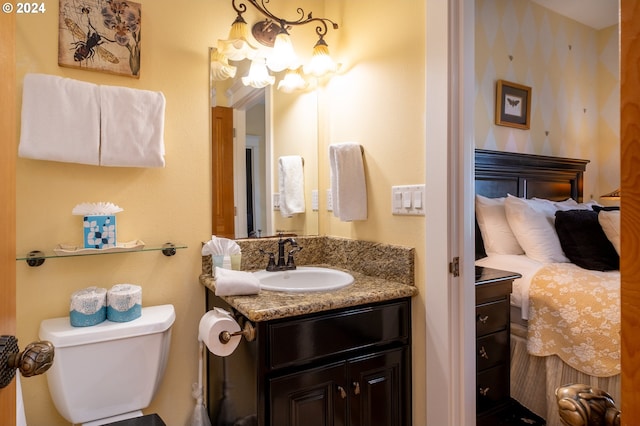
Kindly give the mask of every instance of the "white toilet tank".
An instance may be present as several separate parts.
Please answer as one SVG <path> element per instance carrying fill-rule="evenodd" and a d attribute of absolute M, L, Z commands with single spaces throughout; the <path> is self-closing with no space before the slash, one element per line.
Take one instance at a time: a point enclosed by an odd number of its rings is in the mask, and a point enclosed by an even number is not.
<path fill-rule="evenodd" d="M 112 322 L 108 320 L 96 325 L 87 327 L 72 327 L 68 317 L 42 320 L 39 333 L 40 339 L 52 342 L 55 348 L 54 362 L 46 374 L 50 393 L 58 412 L 71 423 L 83 423 L 116 416 L 141 410 L 150 404 L 162 379 L 168 358 L 172 325 L 175 319 L 174 305 L 143 307 L 141 317 L 129 322 Z"/>

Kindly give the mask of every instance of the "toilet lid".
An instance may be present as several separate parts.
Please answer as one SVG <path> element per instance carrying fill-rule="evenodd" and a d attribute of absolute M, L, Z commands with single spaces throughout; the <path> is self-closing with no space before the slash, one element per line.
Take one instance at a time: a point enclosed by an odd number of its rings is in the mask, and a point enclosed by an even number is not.
<path fill-rule="evenodd" d="M 71 325 L 69 316 L 64 317 L 48 319 L 41 322 L 39 334 L 40 339 L 49 341 L 56 347 L 67 347 L 87 344 L 163 332 L 170 328 L 175 319 L 175 310 L 172 304 L 142 308 L 142 315 L 138 318 L 128 322 L 114 322 L 107 320 L 96 325 L 85 327 L 75 327 Z"/>

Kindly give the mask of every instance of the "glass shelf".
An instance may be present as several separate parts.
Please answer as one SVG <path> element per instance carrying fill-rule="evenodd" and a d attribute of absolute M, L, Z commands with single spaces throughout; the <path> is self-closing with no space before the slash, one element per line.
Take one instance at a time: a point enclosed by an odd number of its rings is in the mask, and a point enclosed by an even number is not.
<path fill-rule="evenodd" d="M 37 250 L 32 251 L 22 256 L 17 257 L 15 261 L 26 261 L 29 266 L 36 267 L 42 265 L 46 259 L 76 257 L 115 254 L 138 252 L 145 252 L 160 251 L 166 256 L 175 256 L 177 249 L 186 249 L 188 245 L 168 242 L 163 244 L 149 245 L 140 245 L 124 246 L 108 249 L 90 249 L 78 248 L 75 250 L 61 250 L 44 252 Z"/>

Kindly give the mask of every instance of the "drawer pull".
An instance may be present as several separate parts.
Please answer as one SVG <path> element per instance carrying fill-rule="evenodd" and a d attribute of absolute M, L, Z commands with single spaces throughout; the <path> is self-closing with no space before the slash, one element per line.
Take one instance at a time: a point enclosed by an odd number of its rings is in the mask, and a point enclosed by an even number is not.
<path fill-rule="evenodd" d="M 479 314 L 478 319 L 481 323 L 486 324 L 486 323 L 489 318 L 489 316 L 487 315 L 480 315 Z"/>
<path fill-rule="evenodd" d="M 487 396 L 489 392 L 490 388 L 488 387 L 484 388 L 480 388 L 479 390 L 479 393 L 483 396 Z"/>
<path fill-rule="evenodd" d="M 359 382 L 353 382 L 352 384 L 354 395 L 359 395 L 360 393 L 360 387 Z"/>
<path fill-rule="evenodd" d="M 489 358 L 487 351 L 486 351 L 484 346 L 482 346 L 479 351 L 480 356 L 483 358 L 488 360 Z"/>
<path fill-rule="evenodd" d="M 347 395 L 345 390 L 342 386 L 338 386 L 338 390 L 342 399 L 345 399 Z"/>

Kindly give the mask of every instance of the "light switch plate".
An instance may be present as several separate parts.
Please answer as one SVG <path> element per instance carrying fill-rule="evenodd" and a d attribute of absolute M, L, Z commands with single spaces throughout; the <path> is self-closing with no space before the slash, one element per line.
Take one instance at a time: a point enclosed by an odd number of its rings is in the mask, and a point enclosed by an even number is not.
<path fill-rule="evenodd" d="M 273 209 L 274 211 L 278 210 L 279 212 L 280 208 L 280 194 L 278 193 L 273 193 Z"/>
<path fill-rule="evenodd" d="M 314 211 L 318 211 L 319 209 L 319 193 L 317 189 L 313 189 L 312 192 L 312 201 L 311 199 L 312 209 Z"/>
<path fill-rule="evenodd" d="M 397 215 L 403 215 L 424 216 L 424 200 L 425 184 L 417 184 L 415 185 L 406 185 L 392 186 L 392 214 Z"/>
<path fill-rule="evenodd" d="M 327 207 L 327 211 L 333 211 L 333 205 L 331 189 L 327 189 L 326 192 Z"/>

